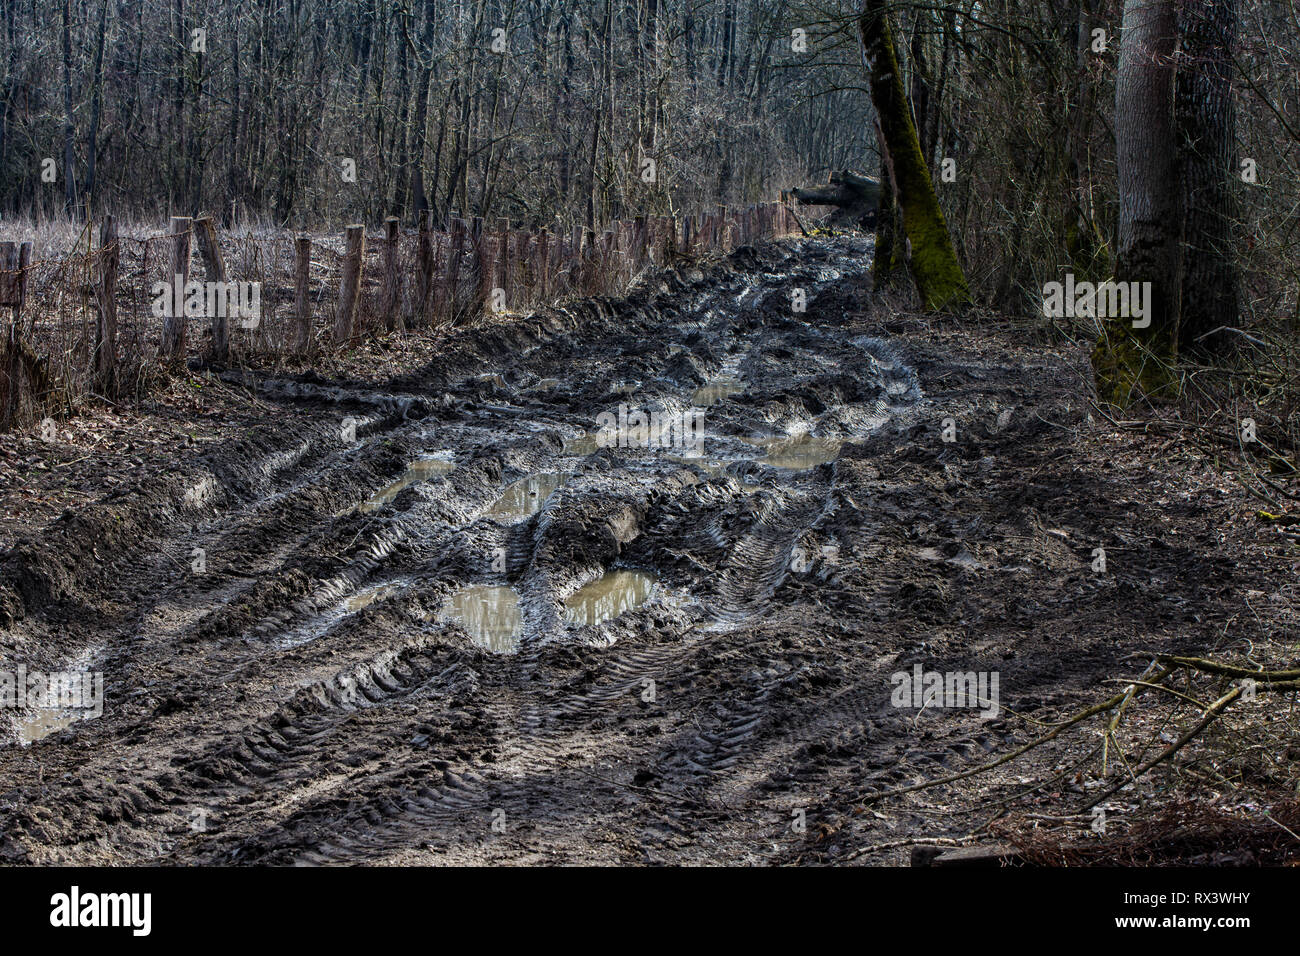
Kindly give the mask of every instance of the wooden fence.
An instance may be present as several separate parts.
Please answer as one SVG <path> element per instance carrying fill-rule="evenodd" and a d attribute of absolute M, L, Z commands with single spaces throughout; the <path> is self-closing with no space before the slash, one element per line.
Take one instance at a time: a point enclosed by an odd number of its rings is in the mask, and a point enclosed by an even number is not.
<path fill-rule="evenodd" d="M 141 395 L 162 367 L 180 368 L 193 361 L 224 366 L 235 353 L 246 359 L 303 356 L 317 349 L 348 347 L 366 336 L 470 322 L 487 313 L 521 313 L 572 298 L 623 292 L 641 272 L 666 265 L 673 258 L 725 253 L 745 244 L 779 238 L 799 228 L 784 195 L 782 201 L 733 210 L 723 207 L 688 217 L 643 216 L 611 223 L 604 230 L 523 231 L 503 219 L 491 224 L 453 214 L 439 229 L 424 215 L 417 230 L 402 230 L 396 218 L 387 219 L 380 234 L 367 236 L 363 225 L 348 226 L 341 236 L 221 234 L 211 218 L 174 217 L 166 233 L 141 239 L 119 236 L 113 216 L 102 218 L 86 250 L 54 260 L 32 261 L 30 243 L 0 243 L 0 314 L 10 311 L 0 363 L 0 429 L 68 413 L 87 398 L 123 398 Z M 197 252 L 203 278 L 190 268 Z"/>

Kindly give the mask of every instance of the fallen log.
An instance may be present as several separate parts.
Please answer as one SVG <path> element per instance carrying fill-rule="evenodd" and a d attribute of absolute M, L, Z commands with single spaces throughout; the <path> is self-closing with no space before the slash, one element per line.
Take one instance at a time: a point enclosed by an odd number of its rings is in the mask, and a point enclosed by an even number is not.
<path fill-rule="evenodd" d="M 865 229 L 874 229 L 880 197 L 880 182 L 875 179 L 844 170 L 831 173 L 827 184 L 793 189 L 792 194 L 801 205 L 820 205 L 836 207 L 830 218 L 831 225 L 855 226 Z"/>
<path fill-rule="evenodd" d="M 916 846 L 911 849 L 911 866 L 916 867 L 975 868 L 996 868 L 1020 864 L 1023 860 L 1015 848 L 999 845 L 975 846 L 953 849 L 941 846 Z"/>

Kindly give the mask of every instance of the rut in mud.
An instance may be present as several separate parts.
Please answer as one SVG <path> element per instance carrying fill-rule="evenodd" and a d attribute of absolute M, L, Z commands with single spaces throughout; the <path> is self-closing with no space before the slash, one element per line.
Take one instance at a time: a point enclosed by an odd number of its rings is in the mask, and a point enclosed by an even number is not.
<path fill-rule="evenodd" d="M 1120 657 L 1128 602 L 1176 596 L 1142 646 L 1173 646 L 1226 612 L 1190 583 L 1210 574 L 1226 589 L 1238 571 L 1211 546 L 1211 516 L 1171 553 L 1141 552 L 1142 538 L 1165 533 L 1121 508 L 1125 552 L 1144 564 L 1131 578 L 1088 574 L 1094 543 L 1117 532 L 1114 486 L 1061 453 L 1087 423 L 1080 356 L 995 341 L 984 350 L 879 310 L 863 290 L 871 249 L 865 240 L 837 237 L 745 250 L 702 271 L 663 273 L 622 301 L 595 300 L 463 334 L 446 353 L 383 387 L 310 378 L 245 380 L 281 409 L 275 420 L 208 455 L 207 466 L 72 512 L 4 558 L 0 611 L 5 659 L 48 670 L 79 665 L 104 673 L 104 714 L 56 728 L 23 723 L 32 744 L 0 747 L 0 859 L 10 862 L 130 863 L 759 862 L 835 856 L 879 836 L 948 833 L 961 824 L 912 801 L 856 818 L 852 795 L 968 765 L 1016 737 L 1008 718 L 963 711 L 924 715 L 892 706 L 890 674 L 913 667 L 1001 672 L 1003 698 L 1028 711 L 1081 693 Z M 691 421 L 702 448 L 654 425 Z M 1068 655 L 1051 622 L 1074 620 Z M 946 417 L 958 423 L 959 441 L 942 441 Z M 806 293 L 807 312 L 791 310 L 795 289 Z M 599 435 L 602 412 L 620 423 Z"/>

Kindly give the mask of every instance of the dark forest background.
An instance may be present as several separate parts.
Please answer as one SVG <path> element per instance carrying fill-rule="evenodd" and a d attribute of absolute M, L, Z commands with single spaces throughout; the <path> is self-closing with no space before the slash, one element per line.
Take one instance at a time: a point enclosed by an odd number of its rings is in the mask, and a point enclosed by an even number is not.
<path fill-rule="evenodd" d="M 93 218 L 104 212 L 161 223 L 172 213 L 314 230 L 397 215 L 409 226 L 426 207 L 439 222 L 455 209 L 468 216 L 507 217 L 522 227 L 583 224 L 764 200 L 845 167 L 876 174 L 879 162 L 854 0 L 395 0 L 0 0 L 0 213 L 9 219 Z M 1115 151 L 1115 91 L 1124 3 L 1116 0 L 923 0 L 887 3 L 918 134 L 974 297 L 999 309 L 1031 308 L 1064 267 L 1094 278 L 1112 274 L 1119 215 Z M 1255 182 L 1232 178 L 1233 250 L 1240 268 L 1242 321 L 1300 321 L 1300 232 L 1300 11 L 1295 0 L 1232 0 L 1208 6 L 1230 10 L 1231 161 L 1254 160 Z M 344 161 L 355 161 L 355 182 L 345 181 Z M 1168 0 L 1182 15 L 1198 3 Z"/>

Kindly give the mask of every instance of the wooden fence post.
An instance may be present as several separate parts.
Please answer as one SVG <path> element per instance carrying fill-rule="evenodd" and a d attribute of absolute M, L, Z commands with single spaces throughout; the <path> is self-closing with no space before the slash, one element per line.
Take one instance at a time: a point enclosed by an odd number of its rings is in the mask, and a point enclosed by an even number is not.
<path fill-rule="evenodd" d="M 18 269 L 18 302 L 14 315 L 16 324 L 25 304 L 28 285 L 28 274 L 30 266 L 33 246 L 32 241 L 26 241 L 19 244 L 17 265 Z"/>
<path fill-rule="evenodd" d="M 310 280 L 311 251 L 312 241 L 308 235 L 298 235 L 295 240 L 295 334 L 293 344 L 294 351 L 301 354 L 306 351 L 310 340 L 311 323 Z"/>
<path fill-rule="evenodd" d="M 385 221 L 385 241 L 383 261 L 384 278 L 381 308 L 383 313 L 385 330 L 391 333 L 403 328 L 404 322 L 399 312 L 400 298 L 400 279 L 398 265 L 399 221 L 397 217 L 388 217 Z"/>
<path fill-rule="evenodd" d="M 459 282 L 466 234 L 465 221 L 457 216 L 451 219 L 450 224 L 447 267 L 445 271 L 445 281 L 442 299 L 446 319 L 455 320 L 458 305 Z"/>
<path fill-rule="evenodd" d="M 619 220 L 617 224 L 616 237 L 616 251 L 620 287 L 626 287 L 633 274 L 631 260 L 631 256 L 633 225 L 630 220 Z"/>
<path fill-rule="evenodd" d="M 470 219 L 470 239 L 474 253 L 475 271 L 475 288 L 469 318 L 480 318 L 490 295 L 492 284 L 492 270 L 493 264 L 488 246 L 488 238 L 483 217 L 475 216 Z"/>
<path fill-rule="evenodd" d="M 615 292 L 617 281 L 614 265 L 617 248 L 616 243 L 616 234 L 614 230 L 604 230 L 601 246 L 601 273 L 600 286 L 607 292 Z"/>
<path fill-rule="evenodd" d="M 226 279 L 226 268 L 219 246 L 214 221 L 209 215 L 194 220 L 194 234 L 197 239 L 207 281 L 224 283 Z M 230 296 L 222 295 L 217 298 L 211 319 L 212 342 L 212 361 L 224 363 L 228 360 L 229 340 L 229 325 L 227 312 Z"/>
<path fill-rule="evenodd" d="M 582 252 L 584 231 L 582 226 L 574 225 L 570 232 L 570 245 L 563 257 L 564 264 L 567 268 L 568 291 L 578 291 L 582 286 Z"/>
<path fill-rule="evenodd" d="M 533 300 L 535 289 L 535 236 L 531 232 L 517 231 L 513 239 L 515 264 L 512 268 L 512 281 L 517 292 L 518 301 L 517 308 L 521 311 L 527 311 Z"/>
<path fill-rule="evenodd" d="M 539 299 L 542 304 L 548 303 L 550 271 L 550 236 L 547 228 L 541 228 L 538 239 L 538 281 Z"/>
<path fill-rule="evenodd" d="M 13 307 L 13 323 L 16 328 L 26 298 L 27 282 L 27 271 L 29 267 L 32 246 L 31 242 L 16 243 L 3 241 L 0 245 L 0 272 L 6 273 L 0 279 L 0 305 L 8 305 Z"/>
<path fill-rule="evenodd" d="M 433 240 L 430 225 L 431 218 L 428 208 L 420 211 L 419 223 L 416 288 L 411 311 L 413 324 L 422 327 L 427 316 L 434 264 Z"/>
<path fill-rule="evenodd" d="M 645 261 L 647 232 L 646 225 L 646 218 L 643 214 L 635 217 L 633 225 L 632 258 L 634 272 L 639 272 Z"/>
<path fill-rule="evenodd" d="M 499 266 L 496 273 L 497 280 L 505 298 L 505 307 L 507 311 L 514 308 L 511 286 L 511 262 L 510 221 L 506 218 L 498 218 L 498 240 L 497 255 Z"/>
<path fill-rule="evenodd" d="M 337 346 L 343 346 L 350 342 L 356 330 L 356 319 L 360 296 L 360 283 L 365 244 L 364 226 L 359 224 L 346 226 L 346 249 L 340 286 L 338 310 L 335 321 L 334 341 Z"/>
<path fill-rule="evenodd" d="M 24 390 L 22 383 L 26 381 L 26 392 L 32 396 L 34 406 L 49 393 L 48 359 L 39 359 L 21 336 L 21 314 L 25 301 L 32 246 L 30 242 L 21 243 L 3 242 L 0 246 L 0 304 L 12 306 L 12 320 L 9 326 L 6 347 L 6 373 L 8 380 L 8 396 L 0 405 L 0 423 L 8 424 L 19 421 Z"/>
<path fill-rule="evenodd" d="M 563 288 L 561 275 L 564 267 L 565 257 L 565 240 L 563 232 L 557 231 L 552 234 L 551 272 L 550 285 L 552 299 L 558 298 Z"/>
<path fill-rule="evenodd" d="M 580 253 L 580 261 L 582 265 L 582 295 L 594 294 L 599 276 L 599 251 L 597 247 L 597 238 L 594 229 L 585 229 L 582 234 L 583 238 Z"/>
<path fill-rule="evenodd" d="M 16 243 L 11 241 L 0 242 L 0 292 L 0 305 L 16 307 L 20 306 L 21 302 L 19 287 L 20 278 L 18 272 L 18 247 Z M 16 326 L 16 315 L 14 321 Z"/>
<path fill-rule="evenodd" d="M 172 216 L 170 226 L 169 273 L 166 279 L 171 290 L 168 299 L 168 306 L 164 317 L 160 353 L 168 364 L 173 366 L 183 364 L 186 356 L 187 323 L 184 305 L 184 287 L 189 279 L 190 260 L 192 245 L 191 218 Z"/>
<path fill-rule="evenodd" d="M 0 404 L 0 425 L 7 425 L 18 420 L 22 395 L 18 376 L 19 348 L 17 308 L 15 307 L 14 316 L 8 327 L 5 344 L 4 360 L 7 383 L 7 392 Z M 15 306 L 18 300 L 17 249 L 15 242 L 0 242 L 0 306 Z"/>
<path fill-rule="evenodd" d="M 96 288 L 98 312 L 94 358 L 95 377 L 97 386 L 104 397 L 113 398 L 115 386 L 116 344 L 117 332 L 116 291 L 120 259 L 120 251 L 115 220 L 111 215 L 106 215 L 101 223 L 98 280 Z"/>

